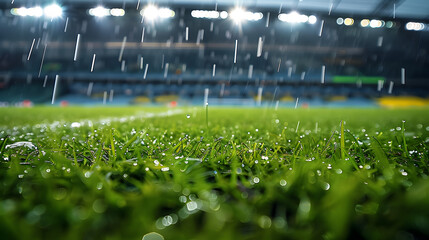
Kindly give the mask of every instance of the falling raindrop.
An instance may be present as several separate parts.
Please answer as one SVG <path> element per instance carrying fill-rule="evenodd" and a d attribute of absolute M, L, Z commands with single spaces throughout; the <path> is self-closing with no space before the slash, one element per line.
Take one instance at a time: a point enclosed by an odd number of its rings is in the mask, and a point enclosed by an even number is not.
<path fill-rule="evenodd" d="M 388 94 L 392 94 L 394 83 L 393 81 L 390 81 L 389 85 Z"/>
<path fill-rule="evenodd" d="M 78 33 L 75 47 L 75 51 L 73 60 L 76 61 L 77 61 L 78 51 L 79 51 L 80 37 L 80 33 L 79 35 Z"/>
<path fill-rule="evenodd" d="M 91 96 L 93 85 L 95 83 L 91 82 L 90 82 L 87 89 L 87 96 Z"/>
<path fill-rule="evenodd" d="M 43 66 L 45 56 L 47 47 L 47 44 L 45 44 L 43 53 L 41 63 L 39 70 L 38 77 L 40 77 Z"/>
<path fill-rule="evenodd" d="M 118 59 L 119 62 L 123 61 L 122 60 L 123 55 L 127 40 L 127 38 L 128 37 L 124 36 L 121 47 L 120 52 Z"/>
<path fill-rule="evenodd" d="M 94 70 L 94 67 L 96 58 L 96 54 L 93 54 L 93 56 L 91 68 L 91 72 L 95 71 Z"/>
<path fill-rule="evenodd" d="M 296 131 L 295 132 L 297 133 L 299 128 L 300 122 L 299 120 L 297 124 Z"/>
<path fill-rule="evenodd" d="M 322 66 L 321 79 L 321 83 L 324 84 L 325 82 L 325 73 L 326 69 L 325 65 Z"/>
<path fill-rule="evenodd" d="M 53 91 L 51 104 L 54 104 L 55 103 L 55 99 L 57 90 L 57 86 L 59 78 L 59 75 L 56 75 L 55 80 L 54 87 Z"/>
<path fill-rule="evenodd" d="M 103 96 L 103 105 L 105 105 L 107 100 L 107 91 L 104 91 Z"/>
<path fill-rule="evenodd" d="M 31 45 L 27 58 L 27 61 L 30 60 L 30 59 L 33 49 L 35 42 L 35 38 L 34 38 Z"/>
<path fill-rule="evenodd" d="M 262 53 L 263 44 L 263 40 L 262 37 L 259 37 L 257 51 L 257 57 L 261 57 Z"/>
<path fill-rule="evenodd" d="M 212 76 L 215 77 L 216 71 L 216 64 L 213 64 Z"/>
<path fill-rule="evenodd" d="M 319 32 L 319 37 L 321 37 L 323 32 L 324 22 L 324 20 L 322 20 Z"/>
<path fill-rule="evenodd" d="M 145 33 L 145 27 L 143 27 L 142 32 L 141 39 L 141 43 L 145 42 L 144 41 Z"/>
<path fill-rule="evenodd" d="M 234 65 L 236 63 L 237 59 L 238 44 L 238 40 L 235 40 L 235 44 L 234 57 Z"/>
<path fill-rule="evenodd" d="M 143 79 L 146 79 L 148 71 L 149 64 L 146 64 L 144 74 Z"/>
<path fill-rule="evenodd" d="M 67 16 L 64 29 L 64 33 L 67 32 L 68 24 L 69 20 L 69 16 L 68 18 Z"/>

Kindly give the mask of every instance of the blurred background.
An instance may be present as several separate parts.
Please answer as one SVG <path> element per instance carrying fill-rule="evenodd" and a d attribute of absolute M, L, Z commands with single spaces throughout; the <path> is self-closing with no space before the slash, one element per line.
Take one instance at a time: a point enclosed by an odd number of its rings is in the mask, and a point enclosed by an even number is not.
<path fill-rule="evenodd" d="M 0 7 L 0 106 L 31 106 L 36 104 L 71 105 L 126 105 L 130 104 L 179 106 L 202 105 L 207 101 L 212 105 L 292 107 L 371 107 L 424 106 L 429 104 L 429 0 L 240 0 L 175 0 L 155 1 L 133 0 L 1 0 Z"/>

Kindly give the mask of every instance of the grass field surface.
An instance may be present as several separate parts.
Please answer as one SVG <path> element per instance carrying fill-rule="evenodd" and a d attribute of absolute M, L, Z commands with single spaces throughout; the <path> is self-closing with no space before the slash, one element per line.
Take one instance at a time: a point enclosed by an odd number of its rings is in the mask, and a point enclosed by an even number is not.
<path fill-rule="evenodd" d="M 76 107 L 62 108 L 37 107 L 33 108 L 0 108 L 0 231 L 3 239 L 152 239 L 155 232 L 167 239 L 427 239 L 429 235 L 429 181 L 428 176 L 429 108 L 396 110 L 376 109 L 285 109 L 199 108 L 181 108 L 177 109 L 125 107 L 121 108 L 90 108 Z"/>

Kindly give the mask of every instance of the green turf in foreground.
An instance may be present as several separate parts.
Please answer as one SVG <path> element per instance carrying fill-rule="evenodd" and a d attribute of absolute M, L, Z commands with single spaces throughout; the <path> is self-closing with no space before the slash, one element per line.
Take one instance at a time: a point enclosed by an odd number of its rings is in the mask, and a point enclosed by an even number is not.
<path fill-rule="evenodd" d="M 209 109 L 209 135 L 207 129 L 205 108 L 181 109 L 181 113 L 158 115 L 168 109 L 112 108 L 51 108 L 37 107 L 30 109 L 0 109 L 0 231 L 4 239 L 141 239 L 151 232 L 159 233 L 166 239 L 345 239 L 353 238 L 370 239 L 426 239 L 429 235 L 429 190 L 428 171 L 429 109 L 400 110 L 362 109 L 358 110 L 334 109 L 293 110 L 241 109 Z M 22 141 L 30 141 L 37 149 L 25 147 L 10 148 L 5 146 Z M 137 115 L 133 118 L 119 118 L 108 122 L 106 117 Z"/>

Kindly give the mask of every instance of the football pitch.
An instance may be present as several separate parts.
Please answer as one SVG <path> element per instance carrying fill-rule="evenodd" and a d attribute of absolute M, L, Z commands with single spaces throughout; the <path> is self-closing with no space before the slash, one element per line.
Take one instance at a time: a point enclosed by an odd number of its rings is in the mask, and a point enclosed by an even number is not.
<path fill-rule="evenodd" d="M 219 108 L 202 106 L 189 108 L 93 107 L 68 107 L 0 108 L 0 231 L 3 239 L 252 239 L 426 239 L 429 235 L 429 108 L 401 109 L 321 109 Z"/>

